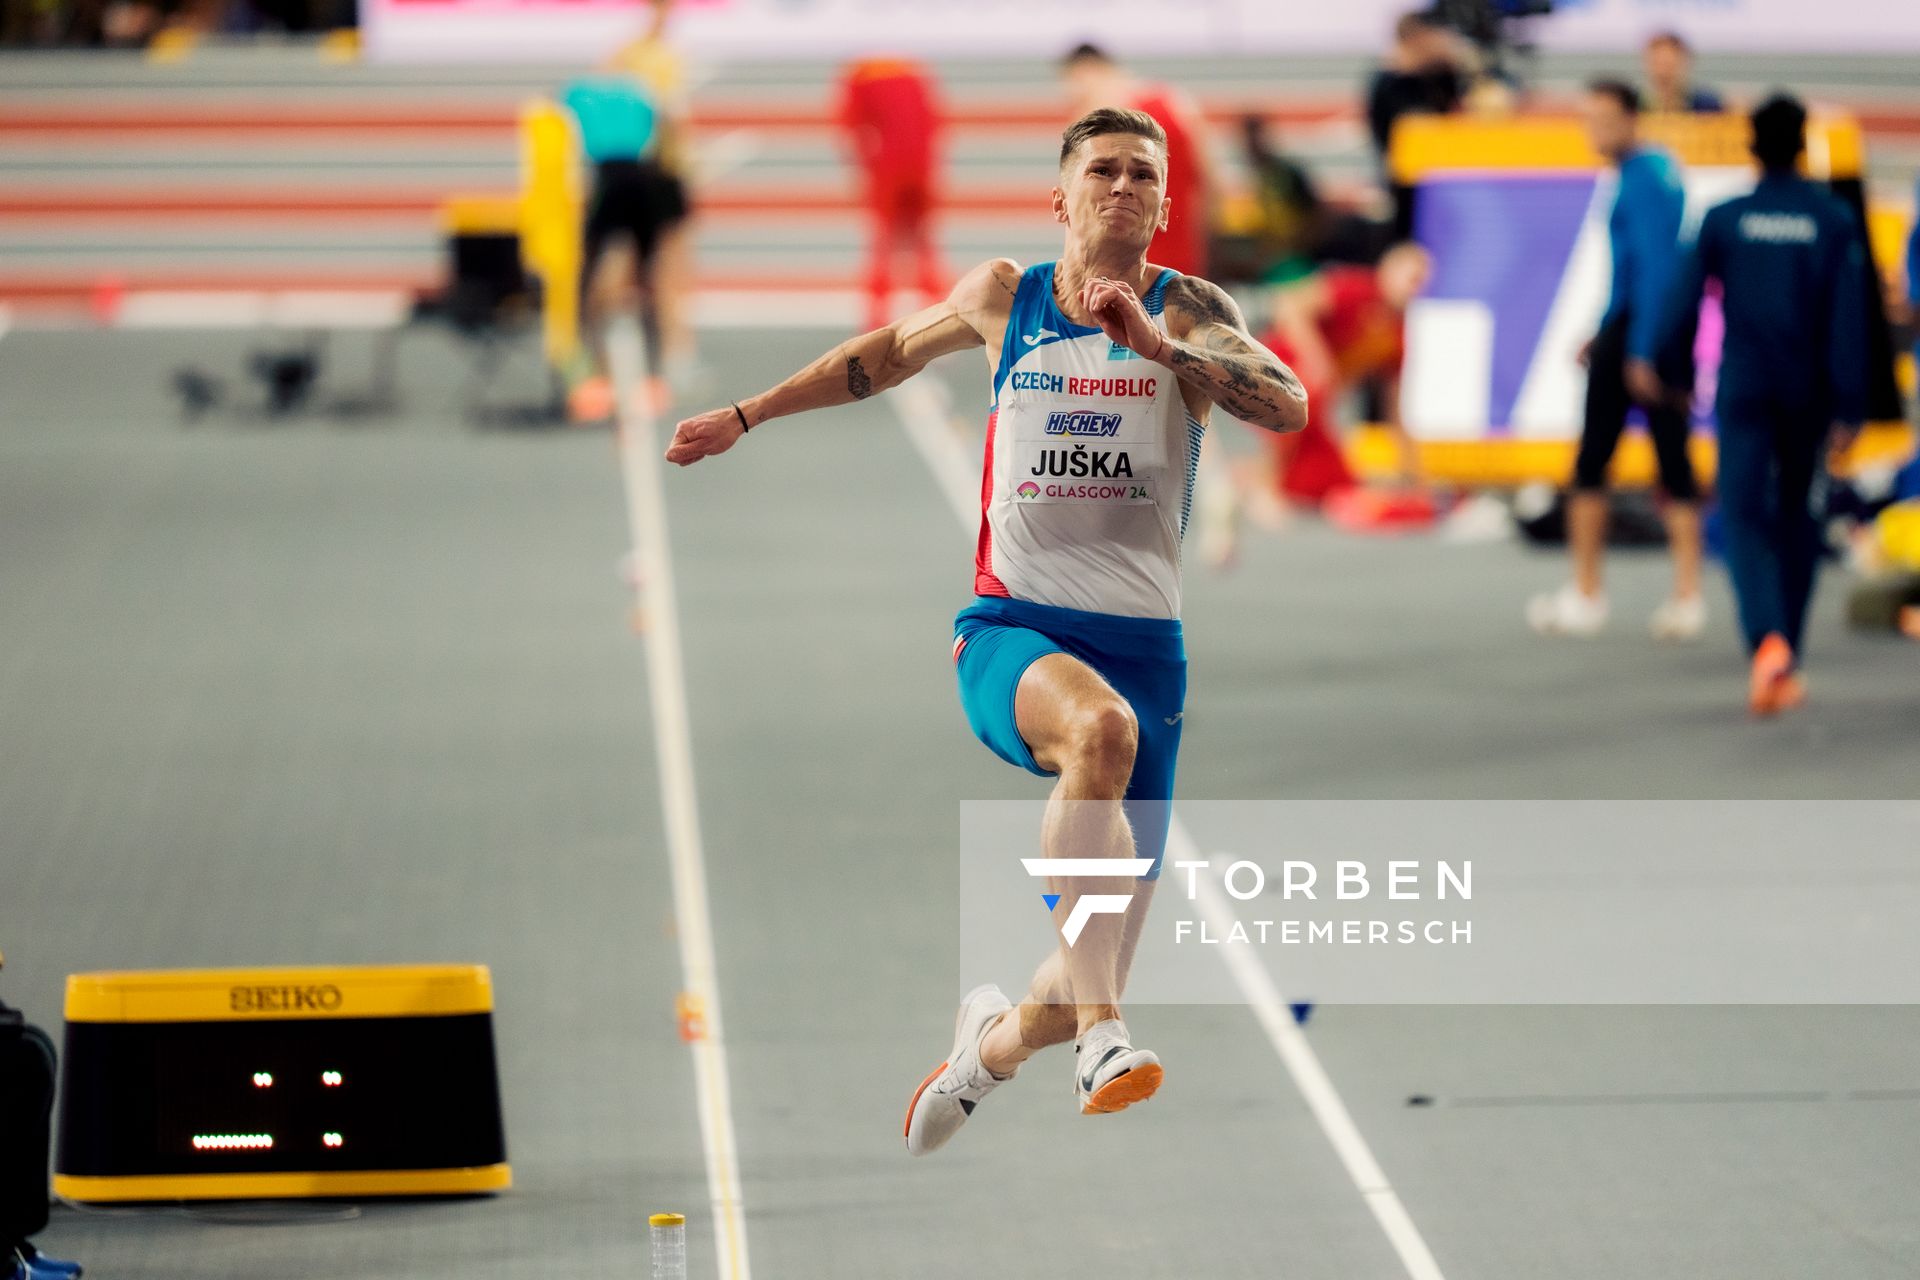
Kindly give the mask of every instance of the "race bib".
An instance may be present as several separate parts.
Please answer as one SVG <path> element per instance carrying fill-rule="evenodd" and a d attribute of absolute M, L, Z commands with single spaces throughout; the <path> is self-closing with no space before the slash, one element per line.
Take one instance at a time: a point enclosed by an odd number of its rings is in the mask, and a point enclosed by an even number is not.
<path fill-rule="evenodd" d="M 1113 441 L 1061 440 L 1053 443 L 1020 441 L 1014 457 L 1013 493 L 1016 503 L 1087 503 L 1107 505 L 1151 504 L 1155 501 L 1153 480 L 1137 451 Z"/>
<path fill-rule="evenodd" d="M 1007 415 L 1013 449 L 1013 493 L 1016 503 L 1152 504 L 1155 500 L 1155 474 L 1164 464 L 1167 449 L 1156 424 L 1152 380 L 1103 378 L 1099 389 L 1111 397 L 1105 403 L 1061 405 L 1057 400 L 1016 402 Z"/>

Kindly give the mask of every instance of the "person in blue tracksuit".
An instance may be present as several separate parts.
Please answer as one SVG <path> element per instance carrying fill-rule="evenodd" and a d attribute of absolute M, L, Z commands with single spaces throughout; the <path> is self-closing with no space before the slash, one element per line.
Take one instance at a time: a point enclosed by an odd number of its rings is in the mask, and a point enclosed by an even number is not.
<path fill-rule="evenodd" d="M 1581 354 L 1589 373 L 1582 432 L 1566 511 L 1573 579 L 1558 590 L 1533 597 L 1526 608 L 1530 625 L 1541 634 L 1587 636 L 1601 630 L 1608 613 L 1602 575 L 1609 505 L 1607 472 L 1632 407 L 1644 411 L 1666 497 L 1663 513 L 1675 572 L 1671 594 L 1653 614 L 1650 628 L 1657 639 L 1683 641 L 1699 637 L 1707 614 L 1699 587 L 1700 533 L 1696 483 L 1688 454 L 1689 418 L 1686 399 L 1665 391 L 1650 364 L 1632 357 L 1650 347 L 1679 255 L 1686 200 L 1677 165 L 1667 153 L 1641 145 L 1637 132 L 1642 99 L 1636 89 L 1618 80 L 1596 80 L 1589 87 L 1585 118 L 1590 141 L 1602 158 L 1619 169 L 1617 191 L 1607 222 L 1613 268 L 1609 301 L 1597 333 Z"/>
<path fill-rule="evenodd" d="M 1805 109 L 1792 97 L 1778 94 L 1753 111 L 1753 150 L 1763 172 L 1754 192 L 1711 208 L 1677 276 L 1657 347 L 1646 349 L 1669 386 L 1690 385 L 1693 333 L 1706 280 L 1721 282 L 1725 335 L 1716 406 L 1719 444 L 1718 490 L 1726 529 L 1726 557 L 1751 665 L 1748 706 L 1756 715 L 1771 715 L 1801 705 L 1805 693 L 1798 666 L 1820 550 L 1820 515 L 1825 489 L 1824 458 L 1830 444 L 1850 441 L 1864 418 L 1868 371 L 1864 249 L 1854 217 L 1838 199 L 1795 172 L 1805 145 Z"/>

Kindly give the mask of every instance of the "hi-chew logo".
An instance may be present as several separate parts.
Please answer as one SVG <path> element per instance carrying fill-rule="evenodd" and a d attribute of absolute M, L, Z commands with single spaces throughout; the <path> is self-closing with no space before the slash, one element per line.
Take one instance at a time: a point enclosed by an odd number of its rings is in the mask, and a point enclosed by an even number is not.
<path fill-rule="evenodd" d="M 1099 437 L 1110 437 L 1116 435 L 1122 420 L 1121 414 L 1082 409 L 1050 412 L 1045 425 L 1045 434 L 1052 435 Z"/>
<path fill-rule="evenodd" d="M 1152 859 L 1044 858 L 1022 858 L 1022 863 L 1029 875 L 1038 878 L 1095 878 L 1138 877 L 1147 873 L 1153 865 Z M 1069 947 L 1075 944 L 1089 919 L 1095 914 L 1124 914 L 1133 899 L 1133 894 L 1083 894 L 1078 896 L 1060 930 Z M 1062 896 L 1058 893 L 1042 893 L 1042 899 L 1051 913 Z"/>

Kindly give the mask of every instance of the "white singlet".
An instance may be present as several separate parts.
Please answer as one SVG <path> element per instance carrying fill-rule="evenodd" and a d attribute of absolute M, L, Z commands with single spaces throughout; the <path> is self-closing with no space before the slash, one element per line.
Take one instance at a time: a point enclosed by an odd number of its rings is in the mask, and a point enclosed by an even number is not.
<path fill-rule="evenodd" d="M 1180 547 L 1191 506 L 1193 484 L 1204 428 L 1187 409 L 1174 373 L 1109 340 L 1101 330 L 1069 322 L 1053 299 L 1053 262 L 1027 268 L 1021 279 L 1003 339 L 986 439 L 975 593 L 1124 617 L 1178 618 L 1180 610 Z M 1164 332 L 1164 290 L 1177 273 L 1166 269 L 1141 301 Z"/>

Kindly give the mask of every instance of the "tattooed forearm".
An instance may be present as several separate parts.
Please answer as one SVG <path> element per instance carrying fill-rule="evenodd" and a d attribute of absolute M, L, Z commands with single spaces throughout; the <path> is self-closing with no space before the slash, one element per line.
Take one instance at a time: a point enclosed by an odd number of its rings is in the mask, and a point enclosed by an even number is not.
<path fill-rule="evenodd" d="M 1285 364 L 1247 336 L 1238 306 L 1219 287 L 1193 277 L 1180 277 L 1168 291 L 1168 306 L 1186 314 L 1189 340 L 1168 342 L 1164 360 L 1176 373 L 1233 416 L 1252 425 L 1283 432 L 1298 430 L 1304 425 L 1307 399 L 1303 384 Z"/>
<path fill-rule="evenodd" d="M 860 356 L 851 356 L 846 359 L 847 375 L 847 387 L 850 394 L 857 400 L 866 399 L 873 391 L 871 379 L 862 366 Z"/>
<path fill-rule="evenodd" d="M 1204 332 L 1201 343 L 1169 342 L 1165 361 L 1184 379 L 1205 391 L 1209 398 L 1233 416 L 1249 424 L 1283 432 L 1297 430 L 1304 425 L 1307 398 L 1304 387 L 1296 375 L 1276 357 L 1229 332 L 1216 327 Z"/>

